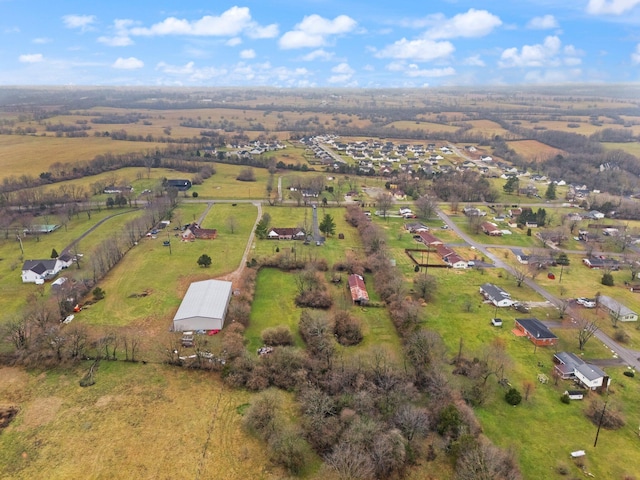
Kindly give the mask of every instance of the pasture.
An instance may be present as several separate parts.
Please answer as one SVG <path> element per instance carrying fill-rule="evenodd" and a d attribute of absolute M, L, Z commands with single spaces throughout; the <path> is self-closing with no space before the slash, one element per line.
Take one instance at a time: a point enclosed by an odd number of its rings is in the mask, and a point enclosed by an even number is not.
<path fill-rule="evenodd" d="M 48 171 L 51 165 L 58 162 L 67 163 L 90 160 L 99 155 L 107 153 L 120 154 L 137 152 L 142 153 L 164 147 L 164 144 L 137 142 L 117 141 L 102 137 L 72 138 L 59 138 L 54 136 L 0 135 L 0 165 L 2 169 L 1 178 L 26 174 L 36 177 L 42 172 Z"/>

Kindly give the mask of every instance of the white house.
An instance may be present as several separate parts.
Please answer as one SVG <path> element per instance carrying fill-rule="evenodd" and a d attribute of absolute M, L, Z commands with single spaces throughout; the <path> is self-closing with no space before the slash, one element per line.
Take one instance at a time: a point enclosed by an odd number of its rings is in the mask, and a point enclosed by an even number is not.
<path fill-rule="evenodd" d="M 598 304 L 604 308 L 612 317 L 619 321 L 625 322 L 638 320 L 638 314 L 634 311 L 609 296 L 603 295 L 598 296 Z"/>
<path fill-rule="evenodd" d="M 591 390 L 596 390 L 601 391 L 607 389 L 609 384 L 609 377 L 599 367 L 585 362 L 580 358 L 574 354 L 569 352 L 557 352 L 554 356 L 555 369 L 561 379 L 573 379 L 577 380 L 579 384 Z"/>
<path fill-rule="evenodd" d="M 508 293 L 498 286 L 490 283 L 486 283 L 480 286 L 480 293 L 491 303 L 497 307 L 507 307 L 512 306 L 514 302 L 511 298 L 509 293 Z"/>
<path fill-rule="evenodd" d="M 22 279 L 23 283 L 30 283 L 43 284 L 45 280 L 49 280 L 55 277 L 63 268 L 67 268 L 70 264 L 59 259 L 48 259 L 46 260 L 26 260 L 23 265 L 22 270 Z"/>

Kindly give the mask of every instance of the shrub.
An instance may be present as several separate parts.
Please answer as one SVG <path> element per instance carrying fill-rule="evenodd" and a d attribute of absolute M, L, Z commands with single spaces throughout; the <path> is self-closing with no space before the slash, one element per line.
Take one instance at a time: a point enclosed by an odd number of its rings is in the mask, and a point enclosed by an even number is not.
<path fill-rule="evenodd" d="M 570 402 L 570 398 L 568 394 L 566 393 L 564 393 L 561 397 L 561 402 L 565 404 L 569 404 Z"/>
<path fill-rule="evenodd" d="M 522 400 L 522 396 L 518 390 L 514 388 L 512 388 L 507 391 L 505 395 L 505 399 L 509 404 L 514 406 L 520 404 Z"/>
<path fill-rule="evenodd" d="M 556 466 L 556 470 L 559 475 L 568 475 L 569 473 L 569 467 L 566 463 L 562 462 L 561 462 Z"/>
<path fill-rule="evenodd" d="M 633 371 L 627 371 L 629 370 L 625 371 L 624 370 L 623 375 L 624 375 L 628 377 L 633 378 L 635 375 Z"/>
<path fill-rule="evenodd" d="M 612 274 L 610 273 L 604 273 L 601 280 L 601 283 L 606 286 L 614 286 L 614 279 Z"/>
<path fill-rule="evenodd" d="M 615 405 L 607 404 L 606 408 L 601 399 L 595 398 L 589 405 L 585 411 L 585 415 L 596 425 L 601 424 L 604 429 L 615 430 L 620 428 L 625 425 L 625 421 L 621 413 Z"/>
<path fill-rule="evenodd" d="M 285 326 L 279 326 L 271 328 L 264 329 L 261 335 L 263 343 L 269 346 L 288 346 L 293 345 L 294 341 L 293 336 L 289 329 Z"/>
<path fill-rule="evenodd" d="M 619 343 L 625 343 L 625 344 L 629 342 L 629 335 L 622 329 L 618 328 L 617 330 L 616 328 L 614 335 L 614 339 Z"/>
<path fill-rule="evenodd" d="M 362 330 L 360 320 L 354 317 L 345 311 L 338 311 L 334 316 L 334 332 L 336 339 L 341 345 L 348 346 L 355 345 L 361 342 L 363 338 Z"/>

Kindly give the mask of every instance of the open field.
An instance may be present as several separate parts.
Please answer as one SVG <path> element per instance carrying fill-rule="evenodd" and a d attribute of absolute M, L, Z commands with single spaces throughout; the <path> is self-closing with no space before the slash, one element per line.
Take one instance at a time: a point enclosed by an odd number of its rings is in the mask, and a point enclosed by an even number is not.
<path fill-rule="evenodd" d="M 459 127 L 443 124 L 430 122 L 418 121 L 411 122 L 409 121 L 396 121 L 385 126 L 392 127 L 401 130 L 411 130 L 434 133 L 437 134 L 441 132 L 455 132 Z"/>
<path fill-rule="evenodd" d="M 121 479 L 169 479 L 178 471 L 188 478 L 263 479 L 283 478 L 283 472 L 271 467 L 262 443 L 248 435 L 241 426 L 241 406 L 251 402 L 251 395 L 241 390 L 232 390 L 222 384 L 217 375 L 186 371 L 154 364 L 131 364 L 123 362 L 102 362 L 97 371 L 95 385 L 89 388 L 79 387 L 78 382 L 84 373 L 82 368 L 71 370 L 27 373 L 19 369 L 4 367 L 0 369 L 0 398 L 3 405 L 19 404 L 20 413 L 13 423 L 0 436 L 0 477 L 10 479 L 43 478 L 43 471 L 51 479 L 86 478 L 110 478 L 116 471 Z"/>
<path fill-rule="evenodd" d="M 551 147 L 535 140 L 521 140 L 519 141 L 513 141 L 507 142 L 508 146 L 514 150 L 515 152 L 528 160 L 541 161 L 558 155 L 564 154 L 562 150 Z"/>
<path fill-rule="evenodd" d="M 89 137 L 85 138 L 65 138 L 32 136 L 0 135 L 0 165 L 2 169 L 0 178 L 25 174 L 37 176 L 41 173 L 49 170 L 50 165 L 57 162 L 67 163 L 93 159 L 97 155 L 108 153 L 116 154 L 136 152 L 144 152 L 158 148 L 164 148 L 165 144 L 141 142 L 115 141 L 108 138 Z"/>

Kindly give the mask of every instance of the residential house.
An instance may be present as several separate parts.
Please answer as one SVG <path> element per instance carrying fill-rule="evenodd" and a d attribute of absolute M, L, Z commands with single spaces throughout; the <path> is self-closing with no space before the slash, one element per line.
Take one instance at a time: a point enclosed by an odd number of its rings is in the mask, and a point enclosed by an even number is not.
<path fill-rule="evenodd" d="M 463 207 L 463 212 L 466 216 L 470 217 L 475 216 L 485 216 L 486 212 L 474 207 Z"/>
<path fill-rule="evenodd" d="M 526 336 L 533 343 L 537 346 L 548 346 L 557 344 L 559 338 L 554 334 L 539 320 L 535 318 L 528 318 L 526 319 L 515 319 L 515 333 L 521 336 Z"/>
<path fill-rule="evenodd" d="M 584 218 L 589 219 L 601 219 L 605 217 L 605 214 L 600 212 L 596 210 L 592 210 L 585 215 Z"/>
<path fill-rule="evenodd" d="M 514 302 L 511 298 L 510 294 L 505 291 L 500 287 L 496 285 L 490 283 L 486 283 L 481 285 L 479 291 L 483 295 L 485 299 L 497 307 L 507 307 L 512 306 Z"/>
<path fill-rule="evenodd" d="M 574 354 L 569 352 L 559 352 L 554 355 L 555 370 L 561 379 L 572 379 L 587 389 L 592 390 L 602 391 L 607 389 L 609 384 L 609 377 L 599 367 L 585 362 L 580 358 Z"/>
<path fill-rule="evenodd" d="M 193 183 L 189 180 L 185 179 L 168 179 L 166 182 L 166 186 L 171 188 L 175 188 L 179 191 L 185 191 L 191 188 Z"/>
<path fill-rule="evenodd" d="M 632 310 L 611 297 L 604 295 L 600 295 L 598 298 L 598 304 L 602 307 L 613 317 L 617 320 L 623 322 L 638 321 L 638 313 Z"/>
<path fill-rule="evenodd" d="M 355 274 L 351 274 L 348 278 L 348 284 L 350 291 L 353 303 L 361 305 L 366 304 L 369 300 L 369 298 L 364 279 L 362 276 Z"/>
<path fill-rule="evenodd" d="M 197 239 L 215 239 L 217 236 L 217 229 L 203 229 L 195 222 L 191 224 L 182 232 L 181 237 L 183 241 L 194 241 Z"/>
<path fill-rule="evenodd" d="M 502 232 L 495 224 L 488 222 L 484 222 L 481 224 L 481 228 L 484 233 L 490 236 L 502 236 Z"/>
<path fill-rule="evenodd" d="M 424 224 L 417 222 L 411 222 L 413 223 L 409 223 L 405 224 L 405 229 L 409 232 L 413 234 L 415 234 L 429 231 L 429 227 L 424 225 Z"/>
<path fill-rule="evenodd" d="M 421 242 L 428 246 L 432 246 L 443 245 L 444 243 L 443 241 L 439 239 L 429 232 L 420 232 L 419 234 Z"/>
<path fill-rule="evenodd" d="M 304 240 L 306 237 L 304 230 L 300 228 L 271 228 L 267 235 L 267 239 L 288 240 Z"/>
<path fill-rule="evenodd" d="M 23 265 L 21 274 L 23 283 L 30 283 L 43 284 L 45 280 L 49 280 L 55 277 L 62 269 L 63 262 L 61 262 L 57 259 L 48 259 L 44 260 L 26 260 Z"/>
<path fill-rule="evenodd" d="M 619 263 L 617 260 L 609 258 L 603 258 L 595 256 L 587 257 L 582 260 L 585 265 L 592 269 L 605 269 L 607 268 L 615 271 L 619 270 Z"/>

